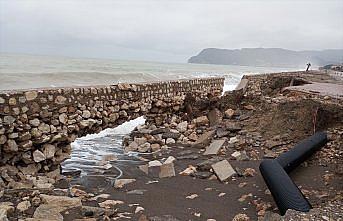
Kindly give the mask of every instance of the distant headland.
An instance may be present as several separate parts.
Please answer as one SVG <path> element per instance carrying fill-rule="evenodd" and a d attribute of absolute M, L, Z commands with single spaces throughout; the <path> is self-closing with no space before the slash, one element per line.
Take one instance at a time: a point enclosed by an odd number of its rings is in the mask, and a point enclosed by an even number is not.
<path fill-rule="evenodd" d="M 249 48 L 235 49 L 231 50 L 229 49 L 207 48 L 201 51 L 198 55 L 191 57 L 188 61 L 188 63 L 210 64 L 231 65 L 253 66 L 296 67 L 302 67 L 309 62 L 315 66 L 322 66 L 333 63 L 343 63 L 343 49 L 330 49 L 318 51 L 313 50 L 311 51 L 295 51 L 279 48 Z"/>

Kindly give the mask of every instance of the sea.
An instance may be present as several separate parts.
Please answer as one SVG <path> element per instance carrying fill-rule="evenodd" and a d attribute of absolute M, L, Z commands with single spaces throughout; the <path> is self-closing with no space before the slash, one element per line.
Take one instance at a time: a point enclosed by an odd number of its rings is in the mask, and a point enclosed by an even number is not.
<path fill-rule="evenodd" d="M 248 74 L 268 73 L 295 70 L 299 68 L 253 67 L 248 66 L 228 65 L 193 64 L 185 63 L 167 63 L 144 61 L 136 61 L 105 59 L 83 58 L 19 54 L 0 54 L 0 90 L 26 89 L 33 88 L 99 85 L 104 85 L 115 84 L 125 82 L 131 83 L 138 82 L 146 82 L 219 76 L 225 78 L 225 82 L 224 91 L 233 90 L 239 82 L 243 75 Z M 62 167 L 63 171 L 81 171 L 81 177 L 95 177 L 104 175 L 111 180 L 116 179 L 123 175 L 122 168 L 128 165 L 135 165 L 141 163 L 141 157 L 146 154 L 133 152 L 123 153 L 122 142 L 123 137 L 129 134 L 137 125 L 144 124 L 145 119 L 141 117 L 125 123 L 116 128 L 108 129 L 102 131 L 98 134 L 91 134 L 77 139 L 72 144 L 72 152 L 70 158 L 62 163 Z M 116 171 L 109 175 L 108 171 Z"/>

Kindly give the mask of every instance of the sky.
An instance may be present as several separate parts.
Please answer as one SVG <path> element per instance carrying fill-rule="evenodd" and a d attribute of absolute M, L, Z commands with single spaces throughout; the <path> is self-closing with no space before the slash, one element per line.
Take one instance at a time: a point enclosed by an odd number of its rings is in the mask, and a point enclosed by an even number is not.
<path fill-rule="evenodd" d="M 202 49 L 211 47 L 233 49 L 253 47 L 272 47 L 301 50 L 343 49 L 343 0 L 337 0 L 234 0 L 125 0 L 99 0 L 95 1 L 81 0 L 28 0 L 24 1 L 16 0 L 0 0 L 0 52 L 57 55 L 77 57 L 106 58 L 171 62 L 187 62 L 188 58 L 199 53 Z"/>

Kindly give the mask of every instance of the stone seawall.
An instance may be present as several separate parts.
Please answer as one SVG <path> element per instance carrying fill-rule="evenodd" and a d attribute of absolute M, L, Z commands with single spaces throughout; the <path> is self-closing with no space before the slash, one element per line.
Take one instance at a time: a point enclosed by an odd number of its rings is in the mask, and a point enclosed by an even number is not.
<path fill-rule="evenodd" d="M 191 93 L 199 98 L 206 98 L 209 94 L 216 96 L 221 94 L 224 83 L 224 78 L 206 78 L 198 79 L 136 84 L 121 83 L 117 85 L 67 88 L 50 88 L 15 91 L 0 91 L 0 165 L 14 165 L 24 174 L 33 174 L 39 171 L 43 172 L 57 169 L 60 163 L 69 156 L 71 149 L 70 143 L 78 137 L 99 132 L 104 129 L 116 127 L 126 121 L 141 116 L 153 117 L 156 123 L 160 122 L 171 113 L 183 109 L 184 100 L 187 94 Z"/>

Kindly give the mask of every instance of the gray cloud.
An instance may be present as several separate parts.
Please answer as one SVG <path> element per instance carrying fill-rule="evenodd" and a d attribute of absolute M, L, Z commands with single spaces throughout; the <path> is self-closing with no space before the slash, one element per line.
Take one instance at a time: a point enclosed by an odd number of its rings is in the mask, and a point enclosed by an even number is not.
<path fill-rule="evenodd" d="M 66 0 L 62 1 L 42 1 L 36 0 L 28 1 L 0 0 L 0 52 L 17 52 L 92 57 L 183 62 L 192 55 L 207 47 L 233 48 L 250 47 L 279 47 L 297 50 L 335 48 L 343 48 L 343 1 L 328 0 L 316 1 L 274 1 L 270 0 L 260 1 L 215 1 L 211 0 L 185 1 L 153 1 L 107 1 L 103 0 L 97 1 Z"/>

